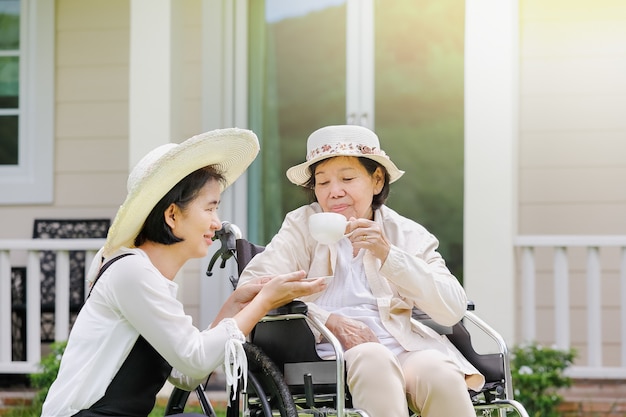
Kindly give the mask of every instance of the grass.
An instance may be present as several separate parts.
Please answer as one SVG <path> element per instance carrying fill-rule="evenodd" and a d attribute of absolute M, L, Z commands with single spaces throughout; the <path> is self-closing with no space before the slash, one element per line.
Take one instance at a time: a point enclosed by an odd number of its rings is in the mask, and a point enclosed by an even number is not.
<path fill-rule="evenodd" d="M 166 400 L 158 400 L 154 408 L 148 417 L 163 417 L 165 412 Z M 196 413 L 203 414 L 202 409 L 199 404 L 193 402 L 190 404 L 188 403 L 185 408 L 185 413 Z M 216 413 L 217 417 L 226 417 L 226 409 L 224 405 L 218 402 L 219 403 L 212 403 L 213 406 Z"/>
<path fill-rule="evenodd" d="M 41 414 L 41 405 L 30 405 L 27 404 L 23 405 L 19 405 L 0 413 L 1 417 L 39 417 Z M 165 412 L 165 404 L 162 404 L 159 400 L 148 417 L 163 417 Z M 202 408 L 198 405 L 190 405 L 186 407 L 185 412 L 202 413 Z M 226 409 L 218 405 L 213 407 L 215 407 L 215 411 L 218 417 L 226 417 Z"/>

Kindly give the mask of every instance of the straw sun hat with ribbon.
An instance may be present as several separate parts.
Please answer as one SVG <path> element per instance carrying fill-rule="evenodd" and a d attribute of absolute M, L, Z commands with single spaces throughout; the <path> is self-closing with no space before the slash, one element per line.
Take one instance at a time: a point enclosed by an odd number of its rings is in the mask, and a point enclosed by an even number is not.
<path fill-rule="evenodd" d="M 313 164 L 324 159 L 339 156 L 349 156 L 369 158 L 384 166 L 390 177 L 390 184 L 403 176 L 404 171 L 400 171 L 380 147 L 379 139 L 375 133 L 364 127 L 356 125 L 339 125 L 337 126 L 326 126 L 315 131 L 308 137 L 307 146 L 306 162 L 289 168 L 286 173 L 289 180 L 296 185 L 305 186 L 310 177 L 309 167 Z"/>
<path fill-rule="evenodd" d="M 134 241 L 150 212 L 172 187 L 189 174 L 206 166 L 213 165 L 223 174 L 226 186 L 232 184 L 247 168 L 255 158 L 259 151 L 259 141 L 252 131 L 234 128 L 209 131 L 190 138 L 179 144 L 170 143 L 156 148 L 143 157 L 130 173 L 127 184 L 128 196 L 118 211 L 112 225 L 109 229 L 105 245 L 101 253 L 106 258 L 123 246 L 134 247 Z"/>

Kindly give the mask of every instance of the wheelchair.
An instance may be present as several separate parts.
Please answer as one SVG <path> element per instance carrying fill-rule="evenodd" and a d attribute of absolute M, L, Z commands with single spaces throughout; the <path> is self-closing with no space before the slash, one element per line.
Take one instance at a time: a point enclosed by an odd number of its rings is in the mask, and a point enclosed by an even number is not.
<path fill-rule="evenodd" d="M 306 303 L 296 300 L 269 313 L 255 327 L 244 346 L 248 361 L 248 388 L 238 392 L 238 399 L 230 401 L 226 411 L 226 417 L 246 416 L 317 417 L 335 416 L 340 417 L 369 416 L 365 411 L 353 407 L 349 391 L 345 382 L 345 366 L 341 344 L 325 326 L 317 320 L 307 315 Z M 514 400 L 508 350 L 503 338 L 474 313 L 474 305 L 470 302 L 463 319 L 451 328 L 439 325 L 422 312 L 414 310 L 413 319 L 418 320 L 445 335 L 468 360 L 485 376 L 485 384 L 480 392 L 467 390 L 477 415 L 504 417 L 514 415 L 529 417 L 523 405 Z M 234 258 L 237 264 L 237 277 L 230 277 L 231 283 L 235 289 L 239 276 L 251 258 L 265 249 L 244 239 L 238 227 L 228 222 L 223 222 L 222 228 L 214 238 L 220 240 L 221 246 L 208 264 L 207 275 L 211 277 L 214 264 L 221 259 L 220 267 L 224 268 L 229 259 Z M 174 387 L 167 404 L 165 415 L 183 413 L 191 392 Z M 484 333 L 496 346 L 498 353 L 478 353 L 474 348 L 468 327 L 469 323 L 479 331 Z M 314 337 L 311 328 L 315 328 L 331 343 L 336 353 L 336 360 L 323 360 L 316 354 Z M 204 414 L 217 417 L 205 390 L 205 383 L 194 390 Z M 407 416 L 418 417 L 407 409 Z"/>

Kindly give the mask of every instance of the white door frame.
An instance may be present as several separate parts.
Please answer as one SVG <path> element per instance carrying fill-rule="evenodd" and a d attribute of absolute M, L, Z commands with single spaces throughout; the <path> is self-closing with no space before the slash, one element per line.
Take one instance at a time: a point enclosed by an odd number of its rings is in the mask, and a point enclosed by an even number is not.
<path fill-rule="evenodd" d="M 373 0 L 347 0 L 346 13 L 346 123 L 360 125 L 374 130 L 374 85 L 374 11 Z"/>
<path fill-rule="evenodd" d="M 511 344 L 515 339 L 516 306 L 513 238 L 517 230 L 517 158 L 519 83 L 519 0 L 466 0 L 465 67 L 465 148 L 464 207 L 464 284 L 470 299 L 476 302 L 479 312 Z M 247 31 L 248 25 L 247 0 L 203 0 L 203 66 L 205 81 L 203 88 L 203 129 L 230 126 L 247 127 Z M 347 122 L 374 128 L 374 24 L 372 0 L 347 0 L 347 95 L 346 112 Z M 223 196 L 222 216 L 246 227 L 246 183 L 244 177 Z M 224 287 L 214 291 L 201 288 L 201 318 L 214 317 L 213 312 L 231 289 Z M 219 278 L 210 280 L 203 279 L 202 283 L 227 282 Z"/>

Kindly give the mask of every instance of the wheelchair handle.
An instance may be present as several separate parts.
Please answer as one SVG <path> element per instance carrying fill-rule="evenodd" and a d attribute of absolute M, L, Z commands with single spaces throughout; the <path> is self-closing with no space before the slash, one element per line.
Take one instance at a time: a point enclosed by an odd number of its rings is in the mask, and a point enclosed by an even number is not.
<path fill-rule="evenodd" d="M 227 221 L 223 221 L 221 229 L 217 230 L 212 240 L 219 240 L 221 244 L 220 248 L 215 252 L 211 259 L 207 268 L 206 275 L 210 277 L 214 274 L 212 271 L 217 260 L 221 258 L 220 268 L 225 268 L 227 260 L 234 256 L 236 249 L 236 240 L 242 238 L 242 232 L 237 226 Z"/>

